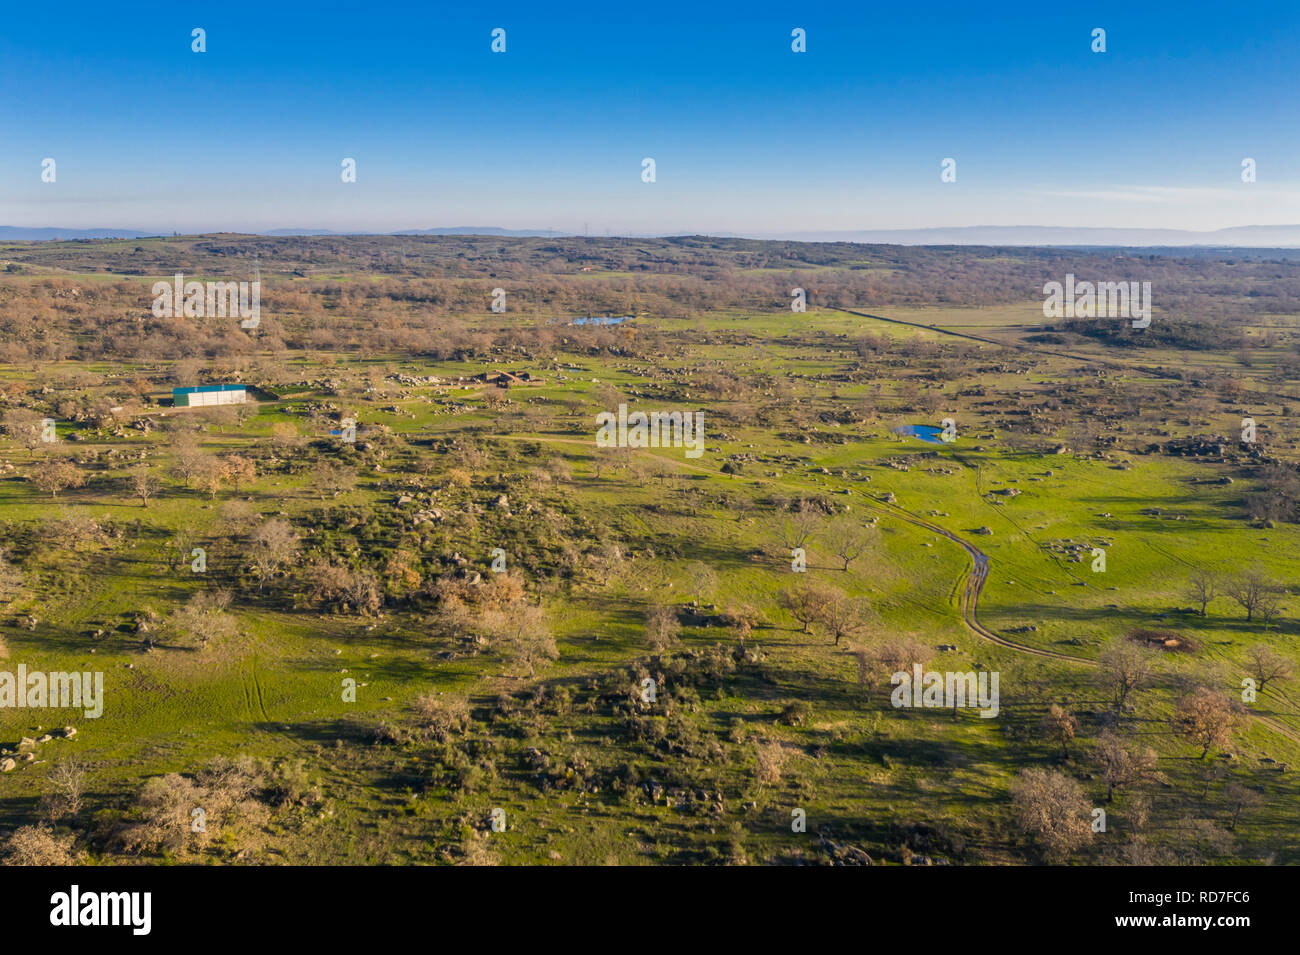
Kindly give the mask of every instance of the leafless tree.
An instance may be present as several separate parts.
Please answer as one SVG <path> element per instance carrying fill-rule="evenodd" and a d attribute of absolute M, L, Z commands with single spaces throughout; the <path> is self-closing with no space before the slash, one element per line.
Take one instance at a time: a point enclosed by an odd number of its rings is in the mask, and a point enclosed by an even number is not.
<path fill-rule="evenodd" d="M 84 766 L 76 756 L 71 756 L 58 760 L 52 769 L 49 778 L 53 791 L 47 795 L 43 807 L 49 821 L 57 821 L 67 816 L 75 818 L 80 812 L 83 806 L 86 781 L 86 774 Z"/>
<path fill-rule="evenodd" d="M 1099 738 L 1094 756 L 1101 769 L 1101 777 L 1107 785 L 1107 803 L 1112 802 L 1115 789 L 1158 778 L 1157 767 L 1157 753 L 1150 747 L 1128 743 L 1119 734 L 1112 731 L 1104 731 Z"/>
<path fill-rule="evenodd" d="M 52 456 L 34 465 L 31 482 L 42 491 L 49 491 L 53 500 L 61 490 L 82 487 L 85 483 L 85 476 L 75 464 L 61 458 Z"/>
<path fill-rule="evenodd" d="M 1230 745 L 1232 732 L 1241 720 L 1242 707 L 1222 693 L 1203 686 L 1197 687 L 1179 697 L 1171 723 L 1176 733 L 1194 743 L 1202 746 L 1201 759 L 1205 758 L 1212 748 L 1221 749 Z"/>
<path fill-rule="evenodd" d="M 781 778 L 787 756 L 785 748 L 780 741 L 770 740 L 754 742 L 755 762 L 755 780 L 760 790 L 765 786 L 775 785 Z"/>
<path fill-rule="evenodd" d="M 533 678 L 538 664 L 557 659 L 559 655 L 556 643 L 542 608 L 523 600 L 483 612 L 481 625 L 506 658 L 527 669 L 529 679 Z"/>
<path fill-rule="evenodd" d="M 1255 679 L 1259 692 L 1263 692 L 1267 684 L 1272 681 L 1283 682 L 1293 677 L 1294 669 L 1292 662 L 1267 644 L 1257 643 L 1248 648 L 1247 653 L 1251 675 Z"/>
<path fill-rule="evenodd" d="M 189 488 L 194 478 L 200 474 L 208 458 L 207 454 L 201 450 L 196 437 L 191 432 L 176 432 L 171 442 L 171 456 L 173 473 L 184 481 L 185 486 Z"/>
<path fill-rule="evenodd" d="M 1246 611 L 1246 620 L 1250 623 L 1257 615 L 1263 618 L 1270 619 L 1277 614 L 1279 603 L 1276 593 L 1277 587 L 1259 565 L 1254 565 L 1244 573 L 1228 582 L 1225 586 L 1226 594 Z"/>
<path fill-rule="evenodd" d="M 227 476 L 227 472 L 221 461 L 216 456 L 204 454 L 199 462 L 195 474 L 199 488 L 209 494 L 211 499 L 215 500 L 217 494 L 220 490 Z"/>
<path fill-rule="evenodd" d="M 1047 861 L 1063 862 L 1071 853 L 1088 844 L 1092 837 L 1090 818 L 1091 806 L 1078 782 L 1062 773 L 1040 769 L 1021 770 L 1011 789 L 1013 810 L 1020 828 L 1040 845 Z"/>
<path fill-rule="evenodd" d="M 357 476 L 354 469 L 346 465 L 327 460 L 318 463 L 312 470 L 312 481 L 319 491 L 321 500 L 325 500 L 329 496 L 334 497 L 351 490 L 356 486 Z"/>
<path fill-rule="evenodd" d="M 834 644 L 839 645 L 842 638 L 858 636 L 869 624 L 871 611 L 870 603 L 864 598 L 851 597 L 837 590 L 826 588 L 823 597 L 815 608 L 813 620 L 834 637 Z"/>
<path fill-rule="evenodd" d="M 803 583 L 781 591 L 778 595 L 778 605 L 789 613 L 801 625 L 803 634 L 810 632 L 810 625 L 816 621 L 820 607 L 831 595 L 830 588 L 814 583 Z"/>
<path fill-rule="evenodd" d="M 158 492 L 160 485 L 149 466 L 141 464 L 132 470 L 130 478 L 132 490 L 135 496 L 140 498 L 143 507 L 148 507 L 149 500 Z"/>
<path fill-rule="evenodd" d="M 297 554 L 299 539 L 291 524 L 284 519 L 274 518 L 257 526 L 249 537 L 249 556 L 258 579 L 259 591 L 286 564 Z"/>
<path fill-rule="evenodd" d="M 840 515 L 830 521 L 826 530 L 826 541 L 831 550 L 842 562 L 842 571 L 847 572 L 851 563 L 869 549 L 871 537 L 870 531 L 861 524 L 845 515 Z"/>
<path fill-rule="evenodd" d="M 645 637 L 648 644 L 656 653 L 660 653 L 677 642 L 680 634 L 681 628 L 676 609 L 664 604 L 656 604 L 650 608 L 646 616 Z"/>
<path fill-rule="evenodd" d="M 246 456 L 238 454 L 228 454 L 222 460 L 222 466 L 226 477 L 231 483 L 235 492 L 238 493 L 241 483 L 250 483 L 256 479 L 256 468 L 254 462 Z"/>
<path fill-rule="evenodd" d="M 803 548 L 822 522 L 822 517 L 810 502 L 802 499 L 794 510 L 789 511 L 781 517 L 778 528 L 781 540 L 787 549 L 792 550 Z"/>
<path fill-rule="evenodd" d="M 80 856 L 74 849 L 74 835 L 59 836 L 49 827 L 28 825 L 17 828 L 4 844 L 3 864 L 15 866 L 61 866 L 75 864 Z"/>
<path fill-rule="evenodd" d="M 688 579 L 696 606 L 702 605 L 706 597 L 710 595 L 717 586 L 717 575 L 708 565 L 700 561 L 694 561 L 686 569 Z"/>
<path fill-rule="evenodd" d="M 1232 818 L 1228 827 L 1229 831 L 1235 831 L 1241 815 L 1244 810 L 1256 807 L 1264 801 L 1259 792 L 1241 784 L 1234 782 L 1227 787 L 1225 793 L 1229 804 L 1232 808 Z"/>
<path fill-rule="evenodd" d="M 1121 638 L 1114 638 L 1104 646 L 1098 658 L 1099 667 L 1097 675 L 1101 685 L 1111 693 L 1113 706 L 1117 714 L 1122 714 L 1131 696 L 1149 683 L 1154 671 L 1156 656 L 1151 650 Z"/>
<path fill-rule="evenodd" d="M 41 415 L 27 408 L 14 408 L 4 412 L 3 425 L 5 432 L 19 442 L 32 454 L 43 445 L 44 422 Z"/>
<path fill-rule="evenodd" d="M 1207 607 L 1216 598 L 1220 584 L 1218 575 L 1209 569 L 1197 567 L 1192 573 L 1187 586 L 1186 594 L 1199 608 L 1199 614 L 1204 618 L 1207 613 Z"/>
<path fill-rule="evenodd" d="M 1040 729 L 1044 737 L 1050 741 L 1061 744 L 1061 757 L 1066 760 L 1069 755 L 1068 746 L 1078 733 L 1079 723 L 1076 717 L 1063 707 L 1057 704 L 1052 704 L 1040 722 Z"/>
<path fill-rule="evenodd" d="M 224 590 L 204 590 L 198 592 L 184 605 L 172 614 L 171 623 L 174 629 L 183 636 L 197 643 L 201 649 L 206 648 L 211 641 L 233 634 L 236 630 L 235 619 L 226 611 L 231 601 L 231 594 Z"/>

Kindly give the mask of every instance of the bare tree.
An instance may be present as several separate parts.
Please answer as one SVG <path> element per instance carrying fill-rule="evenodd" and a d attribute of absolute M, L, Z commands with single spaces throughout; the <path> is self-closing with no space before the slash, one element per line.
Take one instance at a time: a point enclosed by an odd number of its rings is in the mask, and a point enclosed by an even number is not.
<path fill-rule="evenodd" d="M 5 432 L 18 441 L 33 454 L 44 442 L 44 420 L 41 415 L 27 408 L 14 408 L 4 412 L 3 425 Z"/>
<path fill-rule="evenodd" d="M 1291 662 L 1267 644 L 1257 643 L 1248 648 L 1247 653 L 1251 674 L 1254 679 L 1261 694 L 1270 681 L 1287 681 L 1293 676 L 1294 668 Z"/>
<path fill-rule="evenodd" d="M 1242 709 L 1240 705 L 1222 693 L 1203 686 L 1183 694 L 1176 702 L 1174 715 L 1171 721 L 1174 731 L 1194 743 L 1203 746 L 1200 758 L 1204 759 L 1212 748 L 1221 749 L 1230 746 L 1232 732 L 1240 721 Z"/>
<path fill-rule="evenodd" d="M 694 561 L 686 569 L 688 580 L 696 606 L 701 606 L 705 598 L 713 592 L 717 585 L 718 581 L 716 573 L 706 564 L 700 561 Z"/>
<path fill-rule="evenodd" d="M 229 454 L 223 458 L 222 465 L 226 478 L 230 481 L 236 493 L 238 493 L 241 483 L 250 483 L 256 479 L 256 467 L 252 459 L 240 454 Z"/>
<path fill-rule="evenodd" d="M 259 591 L 286 564 L 293 559 L 298 549 L 298 536 L 289 522 L 278 517 L 258 525 L 249 538 L 249 556 L 258 579 Z"/>
<path fill-rule="evenodd" d="M 61 490 L 82 487 L 85 483 L 85 478 L 81 471 L 71 462 L 57 457 L 50 457 L 35 465 L 30 479 L 40 490 L 49 492 L 53 500 Z"/>
<path fill-rule="evenodd" d="M 1099 738 L 1094 756 L 1101 769 L 1101 777 L 1107 785 L 1107 803 L 1112 802 L 1115 789 L 1158 778 L 1157 765 L 1157 755 L 1154 748 L 1129 744 L 1118 734 L 1112 731 L 1104 731 Z"/>
<path fill-rule="evenodd" d="M 1079 722 L 1068 710 L 1057 704 L 1052 704 L 1040 722 L 1040 729 L 1044 737 L 1050 741 L 1059 743 L 1061 747 L 1061 755 L 1064 760 L 1069 758 L 1068 746 L 1078 733 L 1079 727 Z"/>
<path fill-rule="evenodd" d="M 73 755 L 57 761 L 52 769 L 49 778 L 54 792 L 48 794 L 43 802 L 43 808 L 48 819 L 56 821 L 66 816 L 75 818 L 80 812 L 83 806 L 86 781 L 86 773 L 83 764 Z"/>
<path fill-rule="evenodd" d="M 831 595 L 831 589 L 814 583 L 803 583 L 788 589 L 783 589 L 778 595 L 778 605 L 798 621 L 804 634 L 810 631 L 810 624 L 816 621 L 821 606 Z"/>
<path fill-rule="evenodd" d="M 1225 795 L 1232 808 L 1232 819 L 1228 827 L 1229 831 L 1235 831 L 1240 817 L 1244 810 L 1255 807 L 1261 804 L 1263 800 L 1259 792 L 1234 781 L 1226 788 Z"/>
<path fill-rule="evenodd" d="M 754 742 L 755 760 L 755 780 L 760 791 L 764 786 L 775 785 L 781 778 L 787 756 L 785 748 L 781 742 L 773 740 L 759 741 Z"/>
<path fill-rule="evenodd" d="M 779 522 L 778 531 L 785 547 L 790 550 L 803 548 L 822 522 L 822 517 L 808 500 L 801 500 L 795 509 L 786 513 Z"/>
<path fill-rule="evenodd" d="M 934 652 L 931 646 L 909 638 L 888 641 L 880 645 L 851 651 L 858 664 L 858 683 L 866 688 L 868 700 L 870 699 L 878 675 L 891 677 L 896 673 L 906 670 L 916 663 L 924 664 L 930 660 Z"/>
<path fill-rule="evenodd" d="M 354 569 L 345 576 L 343 595 L 346 602 L 358 613 L 369 616 L 379 610 L 383 600 L 378 581 L 374 573 L 366 569 Z"/>
<path fill-rule="evenodd" d="M 1216 598 L 1220 584 L 1218 574 L 1208 569 L 1198 567 L 1193 571 L 1184 594 L 1199 607 L 1199 615 L 1204 618 L 1207 614 L 1207 607 Z"/>
<path fill-rule="evenodd" d="M 1275 588 L 1265 592 L 1262 598 L 1258 601 L 1255 611 L 1255 616 L 1266 632 L 1269 628 L 1270 624 L 1279 617 L 1282 609 L 1281 596 Z"/>
<path fill-rule="evenodd" d="M 1276 585 L 1265 573 L 1259 565 L 1254 565 L 1244 573 L 1228 582 L 1224 588 L 1227 595 L 1245 610 L 1247 622 L 1251 622 L 1256 615 L 1265 616 L 1269 619 L 1276 615 L 1278 608 L 1278 601 L 1275 595 Z"/>
<path fill-rule="evenodd" d="M 646 641 L 655 652 L 660 653 L 677 642 L 680 634 L 681 628 L 675 608 L 661 603 L 651 607 L 646 616 L 645 635 Z"/>
<path fill-rule="evenodd" d="M 558 648 L 542 608 L 522 600 L 484 612 L 479 623 L 508 659 L 527 669 L 529 679 L 533 678 L 538 664 L 559 658 Z"/>
<path fill-rule="evenodd" d="M 1156 656 L 1151 650 L 1121 638 L 1114 638 L 1104 646 L 1098 658 L 1099 667 L 1097 676 L 1103 687 L 1111 693 L 1113 706 L 1117 714 L 1122 714 L 1130 698 L 1134 693 L 1148 684 L 1154 671 Z"/>
<path fill-rule="evenodd" d="M 828 634 L 833 635 L 835 645 L 839 645 L 841 638 L 857 636 L 868 626 L 871 610 L 869 602 L 863 598 L 851 597 L 837 590 L 827 588 L 822 599 L 814 609 L 814 621 L 824 628 Z"/>
<path fill-rule="evenodd" d="M 287 422 L 278 422 L 272 425 L 271 434 L 272 445 L 277 451 L 286 452 L 301 447 L 303 440 L 297 429 L 291 424 Z"/>
<path fill-rule="evenodd" d="M 420 729 L 421 735 L 438 743 L 444 743 L 463 732 L 470 725 L 471 717 L 469 705 L 463 698 L 443 696 L 435 694 L 423 694 L 417 698 L 414 707 L 415 714 L 414 721 Z"/>
<path fill-rule="evenodd" d="M 1062 773 L 1039 769 L 1021 770 L 1011 789 L 1013 810 L 1020 829 L 1040 845 L 1046 859 L 1052 862 L 1062 862 L 1073 852 L 1087 844 L 1092 838 L 1090 819 L 1091 806 L 1078 782 Z"/>
<path fill-rule="evenodd" d="M 75 864 L 80 856 L 74 849 L 74 835 L 56 836 L 50 827 L 28 825 L 17 828 L 4 844 L 3 864 L 15 866 L 61 866 Z"/>
<path fill-rule="evenodd" d="M 215 500 L 217 494 L 220 490 L 227 476 L 227 472 L 221 461 L 212 455 L 204 454 L 198 463 L 195 475 L 199 488 L 209 493 L 211 499 Z"/>
<path fill-rule="evenodd" d="M 231 592 L 223 590 L 204 590 L 195 594 L 187 603 L 172 614 L 171 623 L 174 629 L 185 637 L 198 643 L 200 648 L 206 648 L 211 641 L 233 634 L 236 629 L 235 618 L 226 612 L 231 602 Z"/>
<path fill-rule="evenodd" d="M 187 432 L 177 432 L 171 442 L 171 456 L 173 473 L 184 481 L 185 487 L 189 488 L 194 478 L 200 474 L 209 455 L 200 449 L 196 436 Z"/>
<path fill-rule="evenodd" d="M 585 555 L 585 561 L 594 574 L 599 576 L 602 587 L 607 586 L 611 580 L 623 566 L 625 561 L 623 548 L 617 543 L 610 541 L 603 541 Z"/>
<path fill-rule="evenodd" d="M 830 521 L 826 530 L 826 541 L 831 550 L 842 562 L 842 571 L 847 572 L 851 563 L 863 554 L 870 545 L 870 531 L 861 524 L 845 515 L 840 515 Z"/>
<path fill-rule="evenodd" d="M 148 503 L 151 497 L 158 493 L 160 483 L 148 466 L 142 464 L 132 470 L 130 478 L 131 485 L 134 496 L 139 497 L 142 503 L 142 507 L 148 507 Z"/>
<path fill-rule="evenodd" d="M 327 496 L 336 497 L 341 494 L 351 490 L 356 486 L 357 476 L 354 469 L 346 465 L 327 460 L 318 463 L 312 470 L 312 481 L 320 493 L 321 500 L 325 500 Z"/>

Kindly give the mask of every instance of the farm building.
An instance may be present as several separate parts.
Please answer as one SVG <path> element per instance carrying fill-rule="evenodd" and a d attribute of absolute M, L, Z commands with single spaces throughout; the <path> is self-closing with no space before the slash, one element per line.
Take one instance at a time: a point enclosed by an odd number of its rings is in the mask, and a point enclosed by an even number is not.
<path fill-rule="evenodd" d="M 516 375 L 510 372 L 503 371 L 486 373 L 475 376 L 474 380 L 496 385 L 501 388 L 509 388 L 513 386 L 534 385 L 543 383 L 543 379 L 534 377 L 527 371 L 523 371 Z"/>
<path fill-rule="evenodd" d="M 238 404 L 248 401 L 246 386 L 241 384 L 223 384 L 215 385 L 173 388 L 174 407 L 189 407 Z"/>

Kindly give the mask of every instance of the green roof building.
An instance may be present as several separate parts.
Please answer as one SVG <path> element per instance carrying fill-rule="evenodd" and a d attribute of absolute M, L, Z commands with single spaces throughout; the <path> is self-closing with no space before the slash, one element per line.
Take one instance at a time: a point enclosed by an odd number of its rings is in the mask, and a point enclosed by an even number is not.
<path fill-rule="evenodd" d="M 173 388 L 174 407 L 191 407 L 236 404 L 248 401 L 246 386 L 241 384 L 223 384 L 215 385 Z"/>

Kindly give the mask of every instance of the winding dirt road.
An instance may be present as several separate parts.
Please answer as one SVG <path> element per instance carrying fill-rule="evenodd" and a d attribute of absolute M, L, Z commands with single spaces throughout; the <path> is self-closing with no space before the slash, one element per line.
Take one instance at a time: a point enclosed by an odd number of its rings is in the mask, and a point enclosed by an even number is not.
<path fill-rule="evenodd" d="M 965 626 L 978 636 L 994 644 L 1015 652 L 1095 668 L 1096 661 L 1052 650 L 1025 645 L 1008 639 L 982 624 L 978 618 L 978 603 L 990 569 L 990 558 L 972 543 L 950 531 L 894 504 L 879 501 L 863 492 L 856 499 L 879 513 L 924 529 L 961 547 L 971 559 L 971 565 L 954 587 L 960 590 L 958 603 Z M 1300 745 L 1300 733 L 1275 718 L 1251 712 L 1251 719 Z M 815 484 L 763 477 L 754 477 L 747 480 L 783 487 L 788 490 L 805 492 L 822 492 L 826 489 Z M 509 435 L 509 439 L 591 447 L 590 441 L 568 438 L 548 438 Z M 719 478 L 732 477 L 719 471 L 686 461 L 676 461 L 680 467 Z"/>

